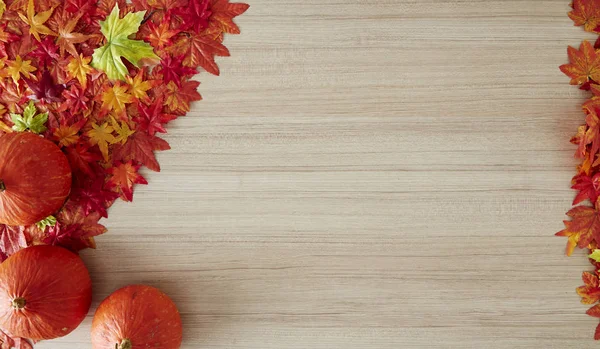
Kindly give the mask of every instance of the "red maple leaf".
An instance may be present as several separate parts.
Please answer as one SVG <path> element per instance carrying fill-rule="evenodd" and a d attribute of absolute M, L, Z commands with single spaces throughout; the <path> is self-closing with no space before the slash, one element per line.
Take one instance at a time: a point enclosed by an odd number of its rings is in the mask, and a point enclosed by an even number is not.
<path fill-rule="evenodd" d="M 0 262 L 3 261 L 11 255 L 22 249 L 27 247 L 27 242 L 26 237 L 24 233 L 24 227 L 20 226 L 8 226 L 0 223 Z"/>
<path fill-rule="evenodd" d="M 144 132 L 140 132 L 138 131 L 128 138 L 127 142 L 123 145 L 119 144 L 113 148 L 113 161 L 116 163 L 120 161 L 122 162 L 133 161 L 140 163 L 153 171 L 160 171 L 160 166 L 155 156 L 154 151 L 168 150 L 170 147 L 168 143 L 164 140 L 155 136 L 151 136 Z"/>
<path fill-rule="evenodd" d="M 180 54 L 184 56 L 183 64 L 187 66 L 194 67 L 200 66 L 210 73 L 216 75 L 221 74 L 215 60 L 215 56 L 229 56 L 230 54 L 227 48 L 218 41 L 215 41 L 213 36 L 206 32 L 201 33 L 182 37 L 177 42 L 171 49 L 175 54 Z"/>
<path fill-rule="evenodd" d="M 179 29 L 185 31 L 192 29 L 197 34 L 209 26 L 209 19 L 212 14 L 211 8 L 211 0 L 190 0 L 187 6 L 177 8 L 173 12 L 173 14 L 180 17 L 181 25 Z"/>
<path fill-rule="evenodd" d="M 108 169 L 107 171 L 111 176 L 107 183 L 108 187 L 118 192 L 124 201 L 132 201 L 133 197 L 133 188 L 134 184 L 148 184 L 145 178 L 141 176 L 138 172 L 141 166 L 142 165 L 134 165 L 131 160 L 125 163 L 120 163 L 117 165 Z"/>
<path fill-rule="evenodd" d="M 52 37 L 48 36 L 39 43 L 35 49 L 27 55 L 38 59 L 39 64 L 45 67 L 51 64 L 53 60 L 56 60 L 60 58 L 58 51 L 58 46 L 54 43 L 54 39 Z"/>
<path fill-rule="evenodd" d="M 86 142 L 81 141 L 73 145 L 69 146 L 65 148 L 65 153 L 69 161 L 74 176 L 82 178 L 85 178 L 89 176 L 93 176 L 95 172 L 91 165 L 102 159 L 101 155 L 94 152 L 90 152 L 91 146 Z"/>
<path fill-rule="evenodd" d="M 37 80 L 29 79 L 25 79 L 28 86 L 34 93 L 36 99 L 42 101 L 49 103 L 52 102 L 60 102 L 62 99 L 62 93 L 64 89 L 64 85 L 60 84 L 56 84 L 52 76 L 48 70 L 44 70 L 43 73 L 37 75 Z"/>
<path fill-rule="evenodd" d="M 86 216 L 81 207 L 70 202 L 57 214 L 57 223 L 55 226 L 48 228 L 44 242 L 46 244 L 64 247 L 76 252 L 86 248 L 95 248 L 95 244 L 94 237 L 102 234 L 106 232 L 106 228 L 98 222 L 101 217 L 98 212 L 93 212 Z"/>
<path fill-rule="evenodd" d="M 197 101 L 202 99 L 201 95 L 198 93 L 197 89 L 200 84 L 200 82 L 193 80 L 183 80 L 180 88 L 173 82 L 169 82 L 164 88 L 165 101 L 167 108 L 169 111 L 178 115 L 185 115 L 190 109 L 190 103 L 193 101 Z"/>
<path fill-rule="evenodd" d="M 598 276 L 598 272 L 591 273 L 589 272 L 584 272 L 582 275 L 584 286 L 577 287 L 577 293 L 582 297 L 581 302 L 584 304 L 592 304 L 597 303 L 600 299 L 600 286 Z"/>
<path fill-rule="evenodd" d="M 579 191 L 574 200 L 572 205 L 576 205 L 588 199 L 593 203 L 596 202 L 600 194 L 600 172 L 591 177 L 585 173 L 576 175 L 573 179 L 572 189 L 575 189 Z"/>
<path fill-rule="evenodd" d="M 171 81 L 175 82 L 181 88 L 181 82 L 182 78 L 191 76 L 197 73 L 195 69 L 188 67 L 184 66 L 182 62 L 184 57 L 182 56 L 177 57 L 173 57 L 169 55 L 162 59 L 158 70 L 163 76 L 164 83 L 167 84 Z"/>
<path fill-rule="evenodd" d="M 73 189 L 70 198 L 76 203 L 82 207 L 85 215 L 89 215 L 90 213 L 95 212 L 106 218 L 108 217 L 107 208 L 111 206 L 118 196 L 115 192 L 105 189 L 105 178 L 103 175 L 99 175 L 96 179 L 92 179 L 88 181 L 81 187 L 77 187 Z"/>
<path fill-rule="evenodd" d="M 88 110 L 88 104 L 89 98 L 85 96 L 84 90 L 76 84 L 72 84 L 70 88 L 63 91 L 63 96 L 65 100 L 58 109 L 60 111 L 64 111 L 69 110 L 72 115 L 76 114 L 83 110 Z"/>
<path fill-rule="evenodd" d="M 249 8 L 249 4 L 239 3 L 229 3 L 229 0 L 212 0 L 212 4 L 211 8 L 212 14 L 209 20 L 209 26 L 217 31 L 216 37 L 221 43 L 223 38 L 222 33 L 240 34 L 240 28 L 233 22 L 233 18 L 242 14 Z"/>
<path fill-rule="evenodd" d="M 578 248 L 584 248 L 589 245 L 592 241 L 600 242 L 600 213 L 594 207 L 582 206 L 577 206 L 567 212 L 567 216 L 571 217 L 571 221 L 566 224 L 566 228 L 555 234 L 558 236 L 565 236 L 577 243 Z"/>
<path fill-rule="evenodd" d="M 154 136 L 156 132 L 165 133 L 167 132 L 163 125 L 177 118 L 177 115 L 163 113 L 164 99 L 160 97 L 152 103 L 149 107 L 141 103 L 137 104 L 137 109 L 138 113 L 134 120 L 137 124 L 140 131 L 146 131 L 150 136 Z"/>

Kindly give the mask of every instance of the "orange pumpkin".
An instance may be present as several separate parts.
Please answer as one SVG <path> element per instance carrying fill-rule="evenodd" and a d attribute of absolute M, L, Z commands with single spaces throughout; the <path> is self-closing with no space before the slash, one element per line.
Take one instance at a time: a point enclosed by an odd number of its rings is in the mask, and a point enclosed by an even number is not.
<path fill-rule="evenodd" d="M 94 316 L 92 326 L 92 349 L 141 349 L 150 348 L 173 349 L 180 348 L 182 340 L 182 325 L 179 313 L 175 305 L 167 295 L 154 287 L 142 285 L 131 285 L 117 290 L 103 301 L 99 306 Z"/>
<path fill-rule="evenodd" d="M 42 245 L 27 248 L 19 251 L 0 264 L 0 328 L 15 336 L 37 340 L 57 338 L 66 335 L 75 329 L 84 319 L 89 310 L 92 294 L 91 280 L 87 269 L 79 256 L 61 247 Z"/>
<path fill-rule="evenodd" d="M 64 203 L 71 189 L 71 171 L 69 163 L 66 157 L 54 143 L 37 135 L 27 132 L 6 134 L 0 137 L 0 223 L 10 225 L 28 225 L 36 223 L 59 210 Z"/>

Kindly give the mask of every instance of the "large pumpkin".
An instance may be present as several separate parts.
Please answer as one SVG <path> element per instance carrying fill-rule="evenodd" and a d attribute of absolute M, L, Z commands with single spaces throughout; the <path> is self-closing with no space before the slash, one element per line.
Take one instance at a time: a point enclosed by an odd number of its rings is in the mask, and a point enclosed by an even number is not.
<path fill-rule="evenodd" d="M 91 282 L 88 271 L 80 257 L 73 253 L 61 247 L 43 245 L 30 247 L 19 251 L 0 264 L 0 328 L 15 336 L 37 340 L 57 338 L 66 335 L 75 329 L 84 319 L 89 310 L 91 302 L 92 290 Z"/>
<path fill-rule="evenodd" d="M 142 285 L 132 285 L 117 290 L 103 301 L 99 306 L 94 316 L 92 326 L 92 343 L 93 349 L 141 349 L 150 348 L 173 349 L 180 348 L 182 340 L 182 327 L 180 315 L 175 305 L 167 295 L 154 287 Z"/>
<path fill-rule="evenodd" d="M 6 134 L 0 137 L 0 223 L 10 225 L 28 225 L 36 223 L 59 210 L 63 204 L 71 189 L 71 170 L 67 158 L 54 143 L 37 135 L 27 132 Z"/>

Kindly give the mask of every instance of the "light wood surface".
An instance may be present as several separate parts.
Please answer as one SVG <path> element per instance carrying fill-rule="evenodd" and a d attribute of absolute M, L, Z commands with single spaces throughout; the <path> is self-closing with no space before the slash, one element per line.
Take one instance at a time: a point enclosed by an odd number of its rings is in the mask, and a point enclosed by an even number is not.
<path fill-rule="evenodd" d="M 77 331 L 63 339 L 39 344 L 40 349 L 89 348 L 90 319 L 99 302 L 114 290 L 129 283 L 146 283 L 160 287 L 178 303 L 185 326 L 184 348 L 238 349 L 561 348 L 598 348 L 591 338 L 597 321 L 585 315 L 575 291 L 588 264 L 582 252 L 568 258 L 563 256 L 565 239 L 554 236 L 574 195 L 569 186 L 575 163 L 569 139 L 583 119 L 580 106 L 585 94 L 570 86 L 557 67 L 567 61 L 566 45 L 578 45 L 587 35 L 567 18 L 569 0 L 491 1 L 251 0 L 251 9 L 237 20 L 243 34 L 225 39 L 233 57 L 219 59 L 222 77 L 199 75 L 204 101 L 195 104 L 193 112 L 173 123 L 166 138 L 174 149 L 159 155 L 162 173 L 144 172 L 150 184 L 137 187 L 134 204 L 119 203 L 110 210 L 109 232 L 98 240 L 98 250 L 82 253 L 95 281 L 95 298 L 89 317 Z"/>

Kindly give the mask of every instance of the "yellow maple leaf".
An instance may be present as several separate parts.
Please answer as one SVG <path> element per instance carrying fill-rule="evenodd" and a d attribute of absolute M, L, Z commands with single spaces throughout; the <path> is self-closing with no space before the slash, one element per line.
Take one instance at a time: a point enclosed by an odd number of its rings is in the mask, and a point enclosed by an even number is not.
<path fill-rule="evenodd" d="M 67 71 L 71 78 L 76 78 L 84 89 L 87 87 L 87 74 L 89 74 L 94 70 L 89 64 L 91 60 L 91 57 L 84 57 L 80 52 L 79 56 L 72 57 L 67 67 Z"/>
<path fill-rule="evenodd" d="M 90 143 L 93 145 L 98 145 L 101 152 L 105 161 L 109 161 L 108 150 L 108 145 L 116 143 L 116 139 L 112 134 L 115 130 L 106 122 L 100 126 L 95 123 L 92 123 L 92 129 L 87 131 L 86 134 L 90 139 Z"/>
<path fill-rule="evenodd" d="M 146 92 L 151 89 L 155 86 L 155 80 L 144 80 L 144 70 L 140 70 L 140 71 L 135 77 L 127 76 L 125 78 L 129 86 L 128 92 L 136 98 L 142 101 L 149 101 L 149 98 Z"/>
<path fill-rule="evenodd" d="M 55 138 L 59 141 L 59 146 L 68 146 L 77 143 L 79 139 L 79 133 L 80 127 L 76 124 L 70 126 L 62 125 L 55 130 L 53 134 Z"/>
<path fill-rule="evenodd" d="M 29 60 L 23 61 L 21 57 L 17 54 L 15 61 L 9 61 L 8 64 L 7 72 L 12 78 L 15 83 L 20 79 L 20 75 L 23 75 L 26 79 L 31 77 L 30 73 L 36 71 L 37 69 L 31 65 L 31 61 Z"/>
<path fill-rule="evenodd" d="M 6 5 L 4 1 L 2 0 L 0 0 L 0 16 L 1 18 L 4 13 L 6 9 Z"/>
<path fill-rule="evenodd" d="M 33 0 L 29 0 L 27 10 L 27 14 L 18 13 L 19 17 L 27 24 L 29 25 L 29 30 L 30 34 L 34 36 L 37 40 L 37 41 L 41 42 L 40 34 L 57 36 L 50 28 L 43 24 L 50 18 L 55 8 L 56 7 L 52 7 L 51 9 L 35 14 L 35 5 Z"/>
<path fill-rule="evenodd" d="M 128 138 L 134 133 L 135 133 L 135 130 L 131 130 L 128 123 L 122 120 L 120 124 L 119 123 L 112 115 L 110 119 L 112 127 L 117 133 L 118 135 L 115 139 L 115 143 L 120 142 L 122 143 L 120 144 L 125 144 Z"/>
<path fill-rule="evenodd" d="M 101 97 L 102 101 L 102 109 L 105 111 L 114 111 L 117 116 L 120 117 L 125 113 L 126 104 L 132 103 L 134 99 L 132 95 L 127 92 L 128 87 L 123 85 L 119 82 L 117 82 L 111 87 L 107 88 L 104 92 Z"/>

